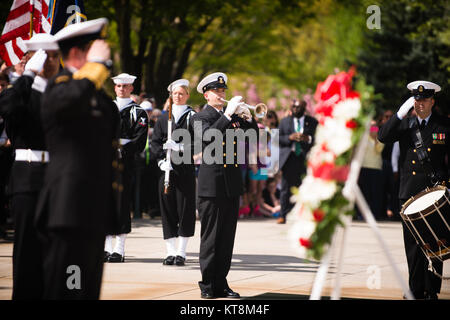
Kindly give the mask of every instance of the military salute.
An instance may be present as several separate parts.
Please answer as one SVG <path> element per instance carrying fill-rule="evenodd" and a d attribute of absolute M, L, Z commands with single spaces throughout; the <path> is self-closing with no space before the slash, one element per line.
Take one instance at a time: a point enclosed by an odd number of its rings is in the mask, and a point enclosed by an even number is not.
<path fill-rule="evenodd" d="M 225 94 L 227 87 L 227 76 L 223 73 L 218 72 L 207 76 L 197 85 L 197 91 L 202 94 L 208 103 L 203 110 L 192 117 L 192 126 L 197 122 L 203 126 L 199 137 L 195 131 L 196 139 L 203 139 L 203 151 L 213 141 L 206 141 L 205 133 L 210 129 L 218 129 L 223 135 L 223 163 L 205 163 L 205 152 L 198 176 L 198 209 L 201 222 L 201 239 L 199 259 L 202 279 L 199 283 L 201 291 L 201 297 L 206 299 L 219 297 L 240 298 L 239 294 L 231 290 L 226 280 L 231 264 L 239 207 L 239 198 L 243 192 L 242 174 L 236 158 L 236 148 L 237 142 L 233 141 L 234 147 L 229 146 L 226 137 L 226 129 L 258 129 L 256 121 L 250 117 L 250 120 L 245 120 L 236 114 L 241 104 L 242 97 L 238 96 L 231 99 L 224 113 L 223 111 Z M 234 149 L 234 163 L 226 163 L 226 148 Z"/>
<path fill-rule="evenodd" d="M 27 54 L 32 56 L 25 66 L 24 74 L 16 80 L 12 88 L 3 91 L 0 97 L 0 115 L 6 119 L 8 134 L 15 152 L 15 160 L 12 167 L 10 183 L 10 189 L 13 195 L 11 206 L 15 232 L 13 254 L 13 299 L 41 299 L 43 294 L 42 263 L 42 245 L 34 226 L 35 211 L 39 193 L 43 185 L 45 171 L 49 158 L 40 119 L 41 103 L 42 95 L 46 88 L 48 79 L 57 74 L 59 69 L 59 48 L 53 36 L 48 34 L 36 34 L 30 40 L 24 41 L 27 48 Z"/>
<path fill-rule="evenodd" d="M 50 80 L 43 96 L 41 116 L 50 159 L 46 172 L 44 185 L 38 204 L 37 225 L 45 241 L 43 270 L 44 278 L 44 299 L 99 299 L 103 267 L 103 252 L 105 236 L 118 231 L 113 198 L 113 171 L 112 164 L 117 153 L 117 137 L 119 118 L 117 107 L 101 88 L 109 73 L 108 68 L 110 56 L 109 45 L 102 39 L 106 34 L 107 19 L 101 18 L 68 26 L 60 31 L 55 36 L 61 51 L 65 68 L 55 77 Z"/>
<path fill-rule="evenodd" d="M 127 234 L 131 232 L 131 213 L 132 189 L 132 179 L 133 175 L 135 158 L 145 147 L 147 139 L 148 121 L 147 112 L 130 98 L 133 90 L 133 83 L 136 77 L 125 73 L 112 78 L 115 85 L 115 91 L 117 96 L 115 101 L 120 113 L 120 122 L 119 126 L 120 130 L 120 162 L 113 164 L 118 167 L 121 172 L 121 182 L 114 187 L 120 190 L 121 195 L 118 202 L 120 214 L 120 230 L 116 237 L 116 243 L 114 249 L 112 249 L 112 241 L 114 237 L 111 235 L 106 236 L 104 255 L 105 262 L 124 262 L 125 254 L 125 242 Z"/>
<path fill-rule="evenodd" d="M 152 137 L 151 148 L 161 170 L 170 172 L 168 186 L 165 185 L 165 175 L 161 175 L 159 182 L 159 195 L 164 239 L 166 243 L 167 254 L 163 261 L 163 265 L 171 265 L 175 264 L 181 266 L 185 264 L 186 256 L 186 248 L 189 238 L 194 235 L 196 214 L 195 197 L 196 184 L 195 179 L 195 171 L 193 157 L 193 132 L 190 124 L 195 113 L 186 103 L 189 98 L 189 81 L 185 79 L 180 79 L 171 83 L 168 88 L 170 95 L 169 99 L 172 104 L 171 111 L 171 120 L 169 120 L 169 113 L 163 114 L 156 123 Z M 169 125 L 174 130 L 181 129 L 190 130 L 190 141 L 180 141 L 180 138 L 168 139 Z M 175 163 L 166 157 L 168 148 L 182 157 L 184 152 L 188 152 L 189 156 L 188 161 L 180 164 Z M 167 122 L 172 120 L 172 125 Z"/>
<path fill-rule="evenodd" d="M 407 88 L 411 91 L 412 95 L 399 109 L 396 115 L 390 118 L 381 128 L 378 134 L 378 138 L 382 143 L 399 141 L 400 149 L 399 165 L 400 181 L 399 198 L 402 206 L 409 198 L 416 195 L 427 187 L 431 187 L 437 184 L 448 182 L 448 165 L 445 161 L 450 156 L 449 125 L 449 120 L 440 116 L 431 110 L 435 103 L 434 94 L 440 91 L 440 87 L 436 84 L 426 81 L 415 81 L 408 84 Z M 416 299 L 437 299 L 437 294 L 440 290 L 442 280 L 428 270 L 428 261 L 417 242 L 403 221 L 403 228 L 404 242 L 408 265 L 409 275 L 409 287 Z M 432 265 L 438 273 L 442 274 L 442 262 L 436 261 Z M 413 106 L 417 116 L 408 116 L 408 113 Z"/>

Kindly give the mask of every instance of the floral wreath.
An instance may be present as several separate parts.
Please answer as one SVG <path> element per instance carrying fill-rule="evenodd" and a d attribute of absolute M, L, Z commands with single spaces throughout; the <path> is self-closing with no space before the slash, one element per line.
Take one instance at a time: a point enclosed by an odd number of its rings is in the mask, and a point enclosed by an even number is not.
<path fill-rule="evenodd" d="M 291 213 L 294 217 L 294 223 L 289 233 L 292 245 L 301 256 L 320 260 L 331 241 L 337 225 L 343 225 L 341 218 L 345 215 L 353 215 L 354 211 L 349 202 L 342 193 L 348 175 L 354 148 L 363 134 L 368 112 L 362 108 L 360 94 L 352 89 L 352 80 L 355 73 L 354 67 L 347 72 L 342 72 L 333 75 L 329 75 L 325 81 L 318 84 L 314 97 L 317 103 L 315 109 L 317 118 L 319 122 L 315 133 L 315 143 L 308 154 L 306 175 L 298 189 L 294 190 L 291 200 L 296 203 Z"/>

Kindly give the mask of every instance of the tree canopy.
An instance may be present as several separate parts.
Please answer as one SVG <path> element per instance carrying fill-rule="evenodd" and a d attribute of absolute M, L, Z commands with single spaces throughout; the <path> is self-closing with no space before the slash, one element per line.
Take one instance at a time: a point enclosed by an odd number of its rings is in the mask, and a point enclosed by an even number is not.
<path fill-rule="evenodd" d="M 131 0 L 84 0 L 87 18 L 107 17 L 110 21 L 108 41 L 111 45 L 115 64 L 114 73 L 124 72 L 136 74 L 135 91 L 153 94 L 160 107 L 168 96 L 167 85 L 174 80 L 183 77 L 191 80 L 191 104 L 202 104 L 205 100 L 194 90 L 198 82 L 207 73 L 219 71 L 229 74 L 231 94 L 239 93 L 254 100 L 272 101 L 273 105 L 279 107 L 288 104 L 290 99 L 314 91 L 318 82 L 324 80 L 328 74 L 355 66 L 359 75 L 376 93 L 375 106 L 379 109 L 396 109 L 408 95 L 406 83 L 419 79 L 432 81 L 441 85 L 443 91 L 437 98 L 441 110 L 450 105 L 450 47 L 449 2 L 444 0 L 401 0 L 397 1 L 377 0 L 232 0 L 228 1 L 208 0 L 191 1 Z M 370 15 L 366 10 L 371 4 L 380 7 L 381 29 L 369 29 L 366 23 Z M 0 26 L 2 29 L 12 1 L 2 1 L 0 5 Z"/>

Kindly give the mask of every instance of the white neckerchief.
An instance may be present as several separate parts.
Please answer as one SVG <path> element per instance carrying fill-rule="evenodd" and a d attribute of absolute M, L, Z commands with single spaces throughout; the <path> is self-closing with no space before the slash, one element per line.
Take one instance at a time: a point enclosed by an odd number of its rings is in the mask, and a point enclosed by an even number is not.
<path fill-rule="evenodd" d="M 174 118 L 176 124 L 178 121 L 184 114 L 187 110 L 188 109 L 188 105 L 177 105 L 173 104 L 172 107 L 172 115 Z"/>
<path fill-rule="evenodd" d="M 122 98 L 116 97 L 116 100 L 114 101 L 118 107 L 120 112 L 121 111 L 128 105 L 134 102 L 131 98 Z"/>
<path fill-rule="evenodd" d="M 48 79 L 46 79 L 38 75 L 34 78 L 34 81 L 32 85 L 32 89 L 33 89 L 42 93 L 45 91 L 48 81 Z"/>

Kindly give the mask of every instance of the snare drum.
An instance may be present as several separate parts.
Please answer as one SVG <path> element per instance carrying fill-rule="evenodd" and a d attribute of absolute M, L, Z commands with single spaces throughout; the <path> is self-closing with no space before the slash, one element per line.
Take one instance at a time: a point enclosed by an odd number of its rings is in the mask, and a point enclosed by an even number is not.
<path fill-rule="evenodd" d="M 444 186 L 437 186 L 432 188 L 428 188 L 408 200 L 403 206 L 400 214 L 406 225 L 413 235 L 427 257 L 433 260 L 438 260 L 442 261 L 450 258 L 450 201 L 449 190 Z"/>

